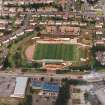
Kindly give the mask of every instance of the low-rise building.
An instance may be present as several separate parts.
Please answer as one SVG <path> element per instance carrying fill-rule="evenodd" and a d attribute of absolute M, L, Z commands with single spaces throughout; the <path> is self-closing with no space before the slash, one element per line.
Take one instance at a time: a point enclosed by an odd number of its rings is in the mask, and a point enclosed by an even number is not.
<path fill-rule="evenodd" d="M 43 82 L 38 82 L 34 80 L 32 80 L 31 83 L 32 91 L 38 92 L 38 95 L 49 96 L 56 96 L 57 97 L 59 92 L 59 88 L 60 88 L 59 84 L 55 83 Z"/>
<path fill-rule="evenodd" d="M 11 97 L 24 98 L 25 96 L 26 89 L 28 81 L 28 77 L 16 77 L 16 83 L 15 88 L 13 94 L 11 94 Z"/>

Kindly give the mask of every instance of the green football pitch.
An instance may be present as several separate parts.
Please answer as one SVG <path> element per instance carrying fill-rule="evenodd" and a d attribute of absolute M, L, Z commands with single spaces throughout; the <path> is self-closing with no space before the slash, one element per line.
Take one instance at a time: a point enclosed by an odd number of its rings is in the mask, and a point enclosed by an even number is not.
<path fill-rule="evenodd" d="M 46 44 L 38 43 L 35 49 L 34 58 L 35 60 L 48 59 L 57 59 L 67 61 L 79 61 L 81 57 L 82 58 L 86 58 L 87 57 L 87 53 L 86 53 L 87 51 L 85 50 L 88 50 L 77 45 L 71 44 Z"/>

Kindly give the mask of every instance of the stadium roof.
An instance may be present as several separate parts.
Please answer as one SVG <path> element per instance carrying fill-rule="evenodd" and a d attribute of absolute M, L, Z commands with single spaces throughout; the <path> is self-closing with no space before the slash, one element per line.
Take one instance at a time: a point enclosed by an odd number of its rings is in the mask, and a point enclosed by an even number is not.
<path fill-rule="evenodd" d="M 16 77 L 16 84 L 14 92 L 11 96 L 11 97 L 15 97 L 24 98 L 26 88 L 28 79 L 28 77 Z"/>
<path fill-rule="evenodd" d="M 57 63 L 62 62 L 60 63 L 64 62 L 64 60 L 56 59 L 57 60 L 53 59 L 44 59 L 40 60 L 35 60 L 38 62 L 42 62 L 40 61 L 47 63 Z"/>

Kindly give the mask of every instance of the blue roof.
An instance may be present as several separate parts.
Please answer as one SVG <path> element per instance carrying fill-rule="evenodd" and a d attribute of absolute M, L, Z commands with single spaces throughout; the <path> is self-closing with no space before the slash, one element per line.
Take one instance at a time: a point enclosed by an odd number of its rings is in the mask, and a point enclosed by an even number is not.
<path fill-rule="evenodd" d="M 32 87 L 35 88 L 39 88 L 46 91 L 53 92 L 59 92 L 59 85 L 56 83 L 41 83 L 34 81 L 32 81 Z"/>
<path fill-rule="evenodd" d="M 41 88 L 42 87 L 42 83 L 37 82 L 33 81 L 32 82 L 32 87 L 36 88 L 34 87 L 38 88 Z"/>
<path fill-rule="evenodd" d="M 42 88 L 44 90 L 51 92 L 59 92 L 59 85 L 58 84 L 50 83 L 43 83 Z"/>

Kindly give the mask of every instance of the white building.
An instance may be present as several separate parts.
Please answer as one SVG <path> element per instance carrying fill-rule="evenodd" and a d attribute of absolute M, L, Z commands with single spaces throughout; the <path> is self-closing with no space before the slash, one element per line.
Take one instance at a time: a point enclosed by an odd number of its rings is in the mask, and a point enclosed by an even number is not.
<path fill-rule="evenodd" d="M 13 97 L 24 98 L 26 90 L 28 79 L 28 77 L 16 77 L 16 84 L 14 92 L 10 97 Z"/>

